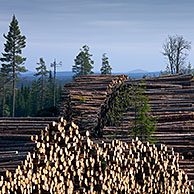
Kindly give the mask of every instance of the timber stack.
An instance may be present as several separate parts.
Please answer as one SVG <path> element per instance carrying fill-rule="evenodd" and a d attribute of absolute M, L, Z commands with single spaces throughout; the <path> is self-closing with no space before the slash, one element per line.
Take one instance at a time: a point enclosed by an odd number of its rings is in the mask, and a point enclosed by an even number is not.
<path fill-rule="evenodd" d="M 79 125 L 80 133 L 82 130 L 84 134 L 86 130 L 89 130 L 91 135 L 95 133 L 94 129 L 98 125 L 101 109 L 103 109 L 104 104 L 107 99 L 109 99 L 112 93 L 123 81 L 127 79 L 127 76 L 121 75 L 88 75 L 86 76 L 80 76 L 74 79 L 71 83 L 67 83 L 64 87 L 62 94 L 62 98 L 60 108 L 60 115 L 64 117 L 68 122 L 74 122 Z"/>
<path fill-rule="evenodd" d="M 179 153 L 184 156 L 184 160 L 180 161 L 180 167 L 185 170 L 194 185 L 194 90 L 192 76 L 190 75 L 183 75 L 179 74 L 177 75 L 171 75 L 151 78 L 126 80 L 124 84 L 128 87 L 135 84 L 139 84 L 146 87 L 145 93 L 149 98 L 149 104 L 151 108 L 151 114 L 157 117 L 157 130 L 152 136 L 158 138 L 157 143 L 163 143 L 174 149 L 175 152 Z M 103 130 L 104 137 L 109 138 L 117 138 L 126 141 L 130 140 L 130 122 L 133 117 L 133 113 L 128 111 L 125 115 L 124 123 L 122 127 L 105 126 Z"/>
<path fill-rule="evenodd" d="M 0 120 L 0 175 L 5 176 L 6 172 L 7 171 L 14 172 L 15 170 L 22 162 L 25 159 L 28 152 L 32 153 L 35 147 L 35 141 L 32 141 L 32 139 L 37 139 L 41 135 L 41 131 L 54 121 L 59 121 L 63 118 L 47 117 L 43 118 L 37 117 L 16 117 L 12 118 L 4 117 L 6 118 L 1 117 Z"/>
<path fill-rule="evenodd" d="M 174 194 L 189 194 L 192 187 L 187 176 L 183 171 L 179 169 L 179 154 L 175 154 L 173 150 L 168 148 L 164 145 L 157 146 L 147 143 L 143 144 L 139 139 L 133 140 L 129 143 L 125 143 L 118 140 L 114 140 L 110 143 L 106 142 L 94 142 L 90 139 L 88 130 L 84 136 L 80 135 L 78 128 L 73 122 L 69 127 L 64 119 L 62 122 L 54 122 L 41 131 L 41 135 L 36 139 L 33 153 L 29 152 L 23 164 L 18 166 L 15 172 L 6 171 L 6 176 L 0 178 L 0 194 L 15 193 L 55 193 L 60 194 L 64 193 L 71 194 L 75 193 L 92 194 L 125 193 L 138 194 L 142 193 L 153 194 L 169 193 Z"/>

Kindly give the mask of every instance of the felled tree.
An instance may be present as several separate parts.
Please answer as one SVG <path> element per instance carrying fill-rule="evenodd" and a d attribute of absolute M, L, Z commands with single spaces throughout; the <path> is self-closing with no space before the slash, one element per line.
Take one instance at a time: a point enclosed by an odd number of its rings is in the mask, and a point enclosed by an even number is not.
<path fill-rule="evenodd" d="M 76 57 L 74 61 L 75 63 L 72 68 L 72 72 L 76 73 L 75 74 L 75 76 L 86 75 L 91 74 L 94 72 L 92 71 L 94 62 L 91 58 L 92 54 L 89 53 L 89 47 L 86 45 L 84 45 L 81 50 L 79 54 Z"/>
<path fill-rule="evenodd" d="M 3 57 L 1 59 L 0 57 L 0 61 L 2 61 L 5 68 L 7 69 L 11 79 L 12 83 L 12 114 L 13 118 L 15 114 L 15 95 L 16 83 L 18 76 L 19 73 L 21 72 L 25 72 L 26 70 L 23 64 L 26 59 L 21 56 L 22 52 L 22 49 L 26 46 L 26 42 L 25 41 L 26 37 L 22 35 L 21 34 L 18 24 L 18 22 L 15 16 L 16 15 L 14 15 L 11 22 L 9 27 L 9 31 L 7 35 L 4 34 L 4 38 L 6 39 L 6 43 L 4 45 L 4 53 L 2 53 Z"/>
<path fill-rule="evenodd" d="M 102 75 L 106 75 L 111 74 L 111 71 L 112 69 L 109 63 L 108 58 L 106 55 L 106 53 L 104 53 L 102 57 L 102 66 L 100 70 Z"/>

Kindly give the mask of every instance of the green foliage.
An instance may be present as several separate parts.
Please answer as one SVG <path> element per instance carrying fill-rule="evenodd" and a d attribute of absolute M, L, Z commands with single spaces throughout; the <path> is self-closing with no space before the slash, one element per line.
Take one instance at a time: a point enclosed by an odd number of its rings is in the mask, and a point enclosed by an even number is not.
<path fill-rule="evenodd" d="M 15 111 L 16 116 L 29 116 L 30 110 L 31 98 L 30 87 L 26 86 L 22 86 L 18 91 L 17 89 L 16 96 L 16 113 Z"/>
<path fill-rule="evenodd" d="M 16 93 L 16 108 L 15 115 L 20 117 L 25 116 L 23 117 L 32 116 L 50 116 L 50 117 L 59 115 L 58 114 L 58 110 L 57 108 L 52 106 L 53 100 L 53 92 L 50 92 L 49 94 L 49 90 L 47 90 L 46 97 L 46 102 L 44 105 L 43 109 L 41 109 L 41 100 L 40 89 L 38 86 L 38 81 L 33 81 L 32 85 L 30 86 L 20 86 L 22 87 L 18 89 Z M 60 84 L 56 89 L 56 94 L 57 103 L 59 103 L 62 90 L 62 88 Z M 5 116 L 10 116 L 10 112 L 9 114 L 10 108 L 11 106 L 10 105 L 9 94 L 6 99 L 7 99 L 6 103 L 7 107 Z M 47 85 L 48 85 L 48 81 L 44 83 Z M 1 117 L 1 113 L 0 115 Z"/>
<path fill-rule="evenodd" d="M 25 41 L 26 37 L 22 35 L 21 34 L 18 24 L 18 22 L 15 16 L 16 15 L 14 15 L 11 22 L 9 27 L 9 31 L 7 35 L 4 34 L 4 38 L 6 39 L 6 43 L 4 45 L 4 53 L 2 53 L 2 58 L 1 56 L 0 60 L 2 63 L 2 68 L 6 71 L 2 72 L 5 73 L 10 76 L 10 81 L 12 81 L 12 116 L 14 116 L 15 112 L 15 93 L 16 83 L 18 76 L 19 73 L 21 72 L 25 72 L 26 70 L 23 64 L 26 59 L 27 58 L 25 58 L 21 56 L 22 52 L 22 49 L 26 46 L 26 42 Z"/>
<path fill-rule="evenodd" d="M 7 70 L 6 66 L 4 65 L 3 64 L 0 70 L 0 101 L 1 107 L 0 112 L 2 116 L 9 116 L 10 114 L 8 106 L 6 103 L 6 98 L 10 93 L 10 79 L 9 72 Z"/>
<path fill-rule="evenodd" d="M 106 55 L 106 53 L 104 53 L 102 57 L 102 66 L 100 70 L 102 75 L 106 75 L 111 74 L 111 71 L 112 69 L 109 63 L 108 58 Z"/>
<path fill-rule="evenodd" d="M 107 162 L 102 158 L 104 157 L 100 157 L 101 164 L 103 172 L 105 170 L 107 166 Z"/>
<path fill-rule="evenodd" d="M 79 98 L 80 103 L 81 102 L 86 102 L 86 97 L 82 96 Z"/>
<path fill-rule="evenodd" d="M 62 62 L 59 62 L 57 65 L 56 61 L 55 59 L 53 63 L 51 63 L 51 67 L 53 67 L 53 72 L 54 76 L 52 79 L 52 74 L 50 70 L 49 78 L 52 82 L 52 86 L 50 86 L 50 88 L 53 92 L 53 106 L 56 106 L 56 75 L 57 67 L 62 66 Z"/>
<path fill-rule="evenodd" d="M 181 70 L 181 73 L 194 75 L 194 69 L 191 64 L 190 62 L 185 68 L 184 66 Z"/>
<path fill-rule="evenodd" d="M 54 105 L 54 92 L 53 94 L 54 86 L 54 79 L 52 75 L 52 71 L 47 72 L 49 73 L 49 74 L 46 85 L 47 87 L 45 97 L 45 103 L 47 106 L 48 107 L 53 107 Z"/>
<path fill-rule="evenodd" d="M 149 99 L 144 94 L 145 90 L 141 87 L 138 85 L 132 85 L 130 89 L 131 98 L 130 101 L 130 105 L 129 109 L 133 114 L 134 118 L 131 118 L 132 127 L 129 129 L 131 131 L 132 135 L 137 136 L 143 141 L 149 140 L 151 141 L 155 140 L 151 137 L 151 133 L 152 135 L 156 129 L 156 120 L 150 113 L 151 110 L 148 104 L 149 103 Z"/>
<path fill-rule="evenodd" d="M 45 103 L 43 109 L 41 109 L 41 97 L 40 93 L 41 93 L 40 89 L 38 85 L 38 81 L 34 81 L 30 84 L 31 86 L 22 86 L 16 90 L 16 101 L 15 112 L 15 116 L 21 117 L 34 116 L 56 116 L 58 115 L 58 111 L 56 107 L 53 107 L 53 91 L 52 91 L 48 89 L 46 94 Z M 11 116 L 11 102 L 12 98 L 11 97 L 11 93 L 6 90 L 6 94 L 5 98 L 4 109 L 3 107 L 2 94 L 0 97 L 2 98 L 0 102 L 0 110 L 1 108 L 0 116 L 4 116 L 7 117 Z M 60 83 L 56 89 L 56 102 L 59 103 L 62 91 L 62 87 Z M 48 79 L 45 83 L 48 87 L 49 85 L 49 80 Z M 4 110 L 3 112 L 1 111 Z"/>
<path fill-rule="evenodd" d="M 45 108 L 38 111 L 35 116 L 40 117 L 55 117 L 59 115 L 59 111 L 57 107 L 48 107 L 50 108 Z"/>
<path fill-rule="evenodd" d="M 139 85 L 132 85 L 131 87 L 127 87 L 123 85 L 122 84 L 120 88 L 116 93 L 114 99 L 111 105 L 110 105 L 112 108 L 108 110 L 107 115 L 109 121 L 108 125 L 116 126 L 120 126 L 124 117 L 128 117 L 127 114 L 123 114 L 129 112 L 130 114 L 130 118 L 131 125 L 129 129 L 129 131 L 134 137 L 138 136 L 142 141 L 147 140 L 152 141 L 154 140 L 151 136 L 154 132 L 156 128 L 156 118 L 153 117 L 150 113 L 151 110 L 148 104 L 149 103 L 149 99 L 144 94 L 145 90 Z"/>
<path fill-rule="evenodd" d="M 76 76 L 92 74 L 94 72 L 92 71 L 94 62 L 91 58 L 92 54 L 89 54 L 89 47 L 86 45 L 84 45 L 81 50 L 79 54 L 76 57 L 74 61 L 75 63 L 72 68 L 72 72 L 76 73 L 75 74 L 75 78 Z"/>
<path fill-rule="evenodd" d="M 181 66 L 180 72 L 178 73 L 189 74 L 194 75 L 194 69 L 191 64 L 190 61 L 187 66 Z M 160 74 L 161 75 L 169 75 L 170 73 L 170 71 L 168 67 L 167 66 L 165 71 L 161 71 Z"/>
<path fill-rule="evenodd" d="M 40 58 L 40 62 L 36 64 L 38 64 L 38 65 L 37 69 L 36 67 L 37 73 L 33 75 L 35 76 L 38 76 L 38 80 L 37 85 L 39 89 L 41 97 L 41 109 L 43 109 L 45 104 L 45 96 L 47 87 L 46 82 L 48 77 L 48 73 L 49 71 L 47 69 L 44 61 L 43 58 Z"/>
<path fill-rule="evenodd" d="M 37 69 L 36 67 L 37 73 L 33 75 L 35 76 L 39 76 L 39 80 L 41 81 L 45 78 L 43 77 L 47 77 L 48 76 L 48 72 L 49 72 L 46 67 L 45 62 L 43 58 L 40 58 L 39 61 L 39 63 L 37 63 L 38 65 Z"/>
<path fill-rule="evenodd" d="M 9 72 L 12 72 L 12 77 L 13 75 L 13 69 L 14 67 L 15 75 L 16 77 L 18 74 L 18 72 L 25 72 L 26 70 L 24 66 L 22 66 L 24 61 L 27 59 L 22 57 L 21 58 L 22 49 L 26 46 L 26 42 L 25 41 L 26 37 L 21 35 L 20 32 L 19 25 L 18 27 L 18 22 L 15 16 L 13 16 L 12 20 L 9 27 L 9 31 L 7 35 L 4 34 L 4 38 L 6 39 L 6 43 L 4 44 L 5 48 L 4 49 L 4 53 L 2 53 L 3 57 L 1 58 L 0 59 L 7 68 Z"/>
<path fill-rule="evenodd" d="M 124 91 L 118 91 L 117 90 L 116 95 L 114 99 L 114 102 L 112 104 L 112 108 L 108 110 L 107 115 L 109 121 L 108 125 L 116 126 L 120 126 L 121 124 L 121 122 L 123 115 L 124 110 L 125 112 L 124 103 L 122 100 L 124 99 L 124 96 L 122 95 L 126 95 L 122 92 Z M 123 96 L 123 98 L 120 98 L 120 96 Z"/>
<path fill-rule="evenodd" d="M 9 117 L 11 112 L 9 105 L 5 104 L 4 111 L 2 115 L 4 117 Z"/>

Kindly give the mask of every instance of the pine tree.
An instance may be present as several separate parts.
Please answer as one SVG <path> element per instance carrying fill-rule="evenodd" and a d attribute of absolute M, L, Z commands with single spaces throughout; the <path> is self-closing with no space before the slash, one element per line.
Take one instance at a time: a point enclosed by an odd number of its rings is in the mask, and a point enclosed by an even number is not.
<path fill-rule="evenodd" d="M 74 61 L 75 63 L 72 68 L 72 72 L 76 73 L 75 74 L 75 76 L 86 75 L 91 74 L 94 72 L 92 71 L 94 62 L 91 58 L 92 54 L 89 54 L 89 47 L 86 45 L 84 45 L 81 50 L 79 54 L 76 57 Z"/>
<path fill-rule="evenodd" d="M 56 86 L 57 88 L 56 79 L 56 75 L 57 67 L 62 66 L 62 62 L 56 63 L 56 61 L 55 59 L 53 63 L 51 63 L 51 67 L 53 67 L 54 78 L 53 79 L 53 105 L 55 108 L 56 104 Z"/>
<path fill-rule="evenodd" d="M 102 75 L 106 75 L 111 74 L 111 71 L 112 69 L 109 63 L 108 58 L 106 55 L 106 53 L 104 53 L 102 57 L 102 66 L 100 70 Z"/>
<path fill-rule="evenodd" d="M 47 85 L 46 98 L 46 104 L 47 104 L 46 108 L 51 107 L 52 107 L 54 103 L 53 104 L 54 100 L 54 95 L 53 91 L 54 85 L 54 79 L 52 75 L 52 71 L 49 71 L 49 74 L 46 85 Z"/>
<path fill-rule="evenodd" d="M 49 71 L 47 69 L 44 61 L 43 58 L 40 58 L 40 62 L 36 64 L 38 64 L 38 65 L 37 69 L 36 67 L 37 73 L 33 75 L 35 76 L 39 76 L 38 81 L 38 85 L 41 92 L 41 109 L 43 109 L 45 104 L 45 100 L 46 86 L 46 81 L 48 77 L 48 73 Z"/>
<path fill-rule="evenodd" d="M 150 113 L 151 110 L 148 103 L 149 103 L 149 98 L 144 95 L 145 91 L 139 84 L 137 85 L 133 85 L 130 87 L 124 86 L 126 85 L 121 85 L 119 90 L 117 90 L 117 91 L 111 105 L 110 104 L 111 109 L 108 110 L 107 115 L 108 125 L 119 126 L 121 126 L 124 119 L 124 118 L 129 117 L 131 125 L 129 128 L 129 131 L 131 135 L 136 137 L 138 136 L 142 141 L 147 140 L 151 141 L 154 140 L 151 136 L 154 132 L 156 128 L 156 118 L 153 117 Z M 126 112 L 130 112 L 130 118 L 129 116 Z"/>
<path fill-rule="evenodd" d="M 10 75 L 12 82 L 12 114 L 13 118 L 15 114 L 15 95 L 16 83 L 18 76 L 19 73 L 21 72 L 25 72 L 26 70 L 23 64 L 26 59 L 21 56 L 22 52 L 22 49 L 26 46 L 26 42 L 25 41 L 26 37 L 22 35 L 21 34 L 18 24 L 18 22 L 15 16 L 16 15 L 14 15 L 11 22 L 9 27 L 9 31 L 7 35 L 4 34 L 4 38 L 6 39 L 6 43 L 4 45 L 4 53 L 2 53 L 3 57 L 1 58 L 0 59 L 3 63 L 2 65 L 4 65 L 8 71 Z"/>
<path fill-rule="evenodd" d="M 133 117 L 135 117 L 131 119 L 132 127 L 131 125 L 130 130 L 135 137 L 137 136 L 143 141 L 149 140 L 150 141 L 154 140 L 155 139 L 151 137 L 151 133 L 152 135 L 156 129 L 156 118 L 153 117 L 150 113 L 151 109 L 148 104 L 149 102 L 149 98 L 144 95 L 145 91 L 140 85 L 132 85 L 130 88 L 129 92 L 131 96 L 130 101 L 130 105 L 128 110 L 133 113 Z"/>
<path fill-rule="evenodd" d="M 32 84 L 30 92 L 30 116 L 35 116 L 37 112 L 41 107 L 40 92 L 40 85 L 39 81 L 33 81 Z"/>
<path fill-rule="evenodd" d="M 7 68 L 3 63 L 2 66 L 0 70 L 0 95 L 1 99 L 0 97 L 1 101 L 1 116 L 8 116 L 5 113 L 6 102 L 6 98 L 10 90 L 10 79 L 9 72 Z"/>
<path fill-rule="evenodd" d="M 62 89 L 62 85 L 60 81 L 59 84 L 59 86 L 57 87 L 57 91 L 56 95 L 57 93 L 56 97 L 56 101 L 58 104 L 61 100 Z"/>

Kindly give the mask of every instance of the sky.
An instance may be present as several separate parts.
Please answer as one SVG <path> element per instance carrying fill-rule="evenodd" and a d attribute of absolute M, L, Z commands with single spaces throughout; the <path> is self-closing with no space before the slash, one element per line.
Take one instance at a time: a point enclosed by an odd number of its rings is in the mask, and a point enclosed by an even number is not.
<path fill-rule="evenodd" d="M 181 35 L 187 40 L 192 42 L 192 47 L 187 61 L 194 65 L 194 0 L 29 0 L 1 0 L 0 13 L 0 52 L 3 52 L 5 40 L 2 34 L 7 34 L 13 14 L 16 15 L 22 35 L 25 35 L 27 44 L 23 51 L 22 55 L 27 58 L 25 65 L 28 70 L 34 71 L 41 56 L 44 59 L 49 70 L 50 65 L 56 57 L 57 62 L 62 61 L 62 67 L 58 68 L 58 71 L 71 71 L 74 60 L 83 45 L 88 45 L 94 61 L 94 72 L 100 71 L 102 54 L 107 53 L 108 58 L 114 72 L 128 72 L 135 69 L 140 69 L 152 72 L 157 71 L 164 70 L 167 62 L 162 54 L 162 46 L 168 35 Z"/>

